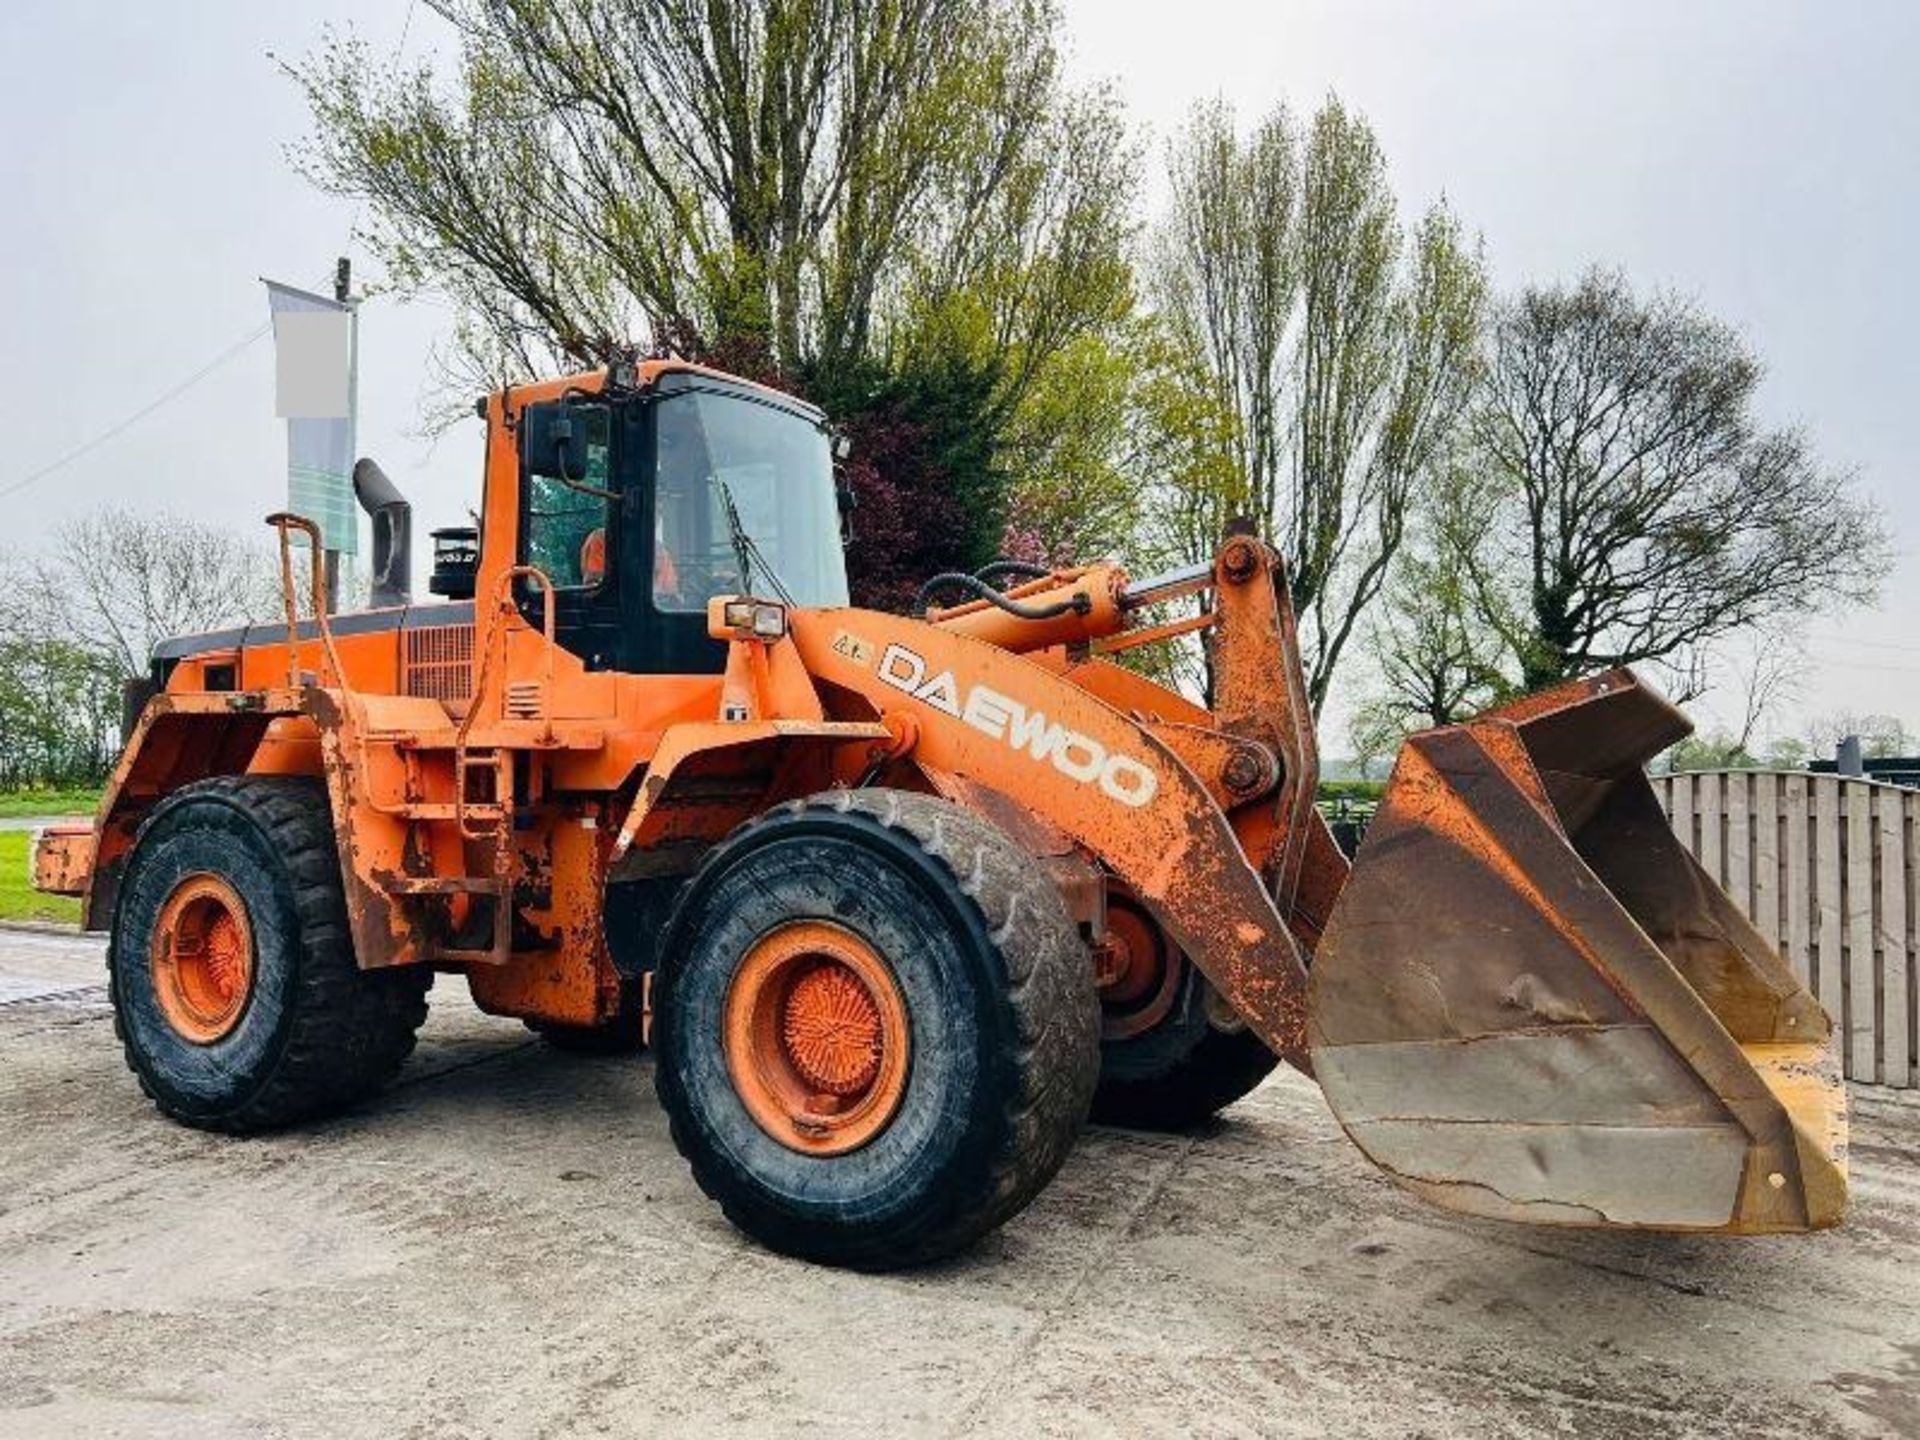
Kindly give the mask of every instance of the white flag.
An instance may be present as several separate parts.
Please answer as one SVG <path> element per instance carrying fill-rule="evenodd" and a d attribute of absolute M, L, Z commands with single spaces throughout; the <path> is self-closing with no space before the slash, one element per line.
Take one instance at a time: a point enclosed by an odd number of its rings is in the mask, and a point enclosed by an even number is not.
<path fill-rule="evenodd" d="M 321 528 L 323 548 L 346 554 L 357 554 L 358 524 L 351 477 L 353 457 L 351 310 L 343 303 L 268 280 L 267 285 L 275 339 L 276 365 L 276 413 L 288 421 L 288 510 L 312 520 Z"/>

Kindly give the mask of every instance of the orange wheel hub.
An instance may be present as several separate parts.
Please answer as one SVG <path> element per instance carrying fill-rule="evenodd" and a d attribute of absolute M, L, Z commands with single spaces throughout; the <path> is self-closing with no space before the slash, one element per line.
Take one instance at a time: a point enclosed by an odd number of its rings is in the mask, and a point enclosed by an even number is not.
<path fill-rule="evenodd" d="M 211 1044 L 233 1031 L 251 994 L 255 964 L 253 938 L 244 903 L 231 885 L 214 875 L 198 874 L 182 880 L 162 905 L 150 944 L 150 971 L 158 1004 L 168 1023 L 184 1038 L 196 1044 Z"/>
<path fill-rule="evenodd" d="M 751 946 L 734 975 L 724 1005 L 724 1046 L 730 1076 L 744 1105 L 763 1130 L 789 1148 L 815 1156 L 844 1153 L 865 1144 L 882 1131 L 896 1112 L 907 1087 L 910 1035 L 905 1002 L 890 966 L 873 947 L 847 929 L 825 921 L 797 921 L 776 928 Z"/>

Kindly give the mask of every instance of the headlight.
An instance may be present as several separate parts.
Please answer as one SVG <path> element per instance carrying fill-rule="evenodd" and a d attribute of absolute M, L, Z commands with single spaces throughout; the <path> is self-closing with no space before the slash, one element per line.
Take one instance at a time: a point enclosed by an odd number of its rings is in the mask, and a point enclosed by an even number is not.
<path fill-rule="evenodd" d="M 730 630 L 740 635 L 771 641 L 783 637 L 787 630 L 786 608 L 778 603 L 739 599 L 726 601 L 723 612 L 723 624 Z"/>

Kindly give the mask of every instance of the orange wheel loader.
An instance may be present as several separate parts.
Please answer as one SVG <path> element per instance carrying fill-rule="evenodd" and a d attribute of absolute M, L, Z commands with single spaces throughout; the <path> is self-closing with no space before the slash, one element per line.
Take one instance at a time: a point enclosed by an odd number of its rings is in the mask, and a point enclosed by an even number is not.
<path fill-rule="evenodd" d="M 1178 1127 L 1228 1105 L 1282 1060 L 1313 1076 L 1352 1141 L 1398 1183 L 1450 1210 L 1533 1223 L 1702 1232 L 1794 1232 L 1836 1223 L 1845 1202 L 1845 1110 L 1827 1016 L 1671 835 L 1641 766 L 1688 730 L 1681 716 L 1624 670 L 1580 681 L 1408 741 L 1352 869 L 1315 809 L 1317 756 L 1281 563 L 1252 533 L 1229 534 L 1211 565 L 1139 580 L 1110 565 L 939 576 L 917 619 L 849 607 L 830 434 L 820 414 L 785 395 L 672 359 L 625 365 L 491 395 L 481 524 L 435 534 L 434 600 L 414 603 L 401 554 L 376 554 L 376 608 L 325 614 L 314 526 L 279 514 L 285 620 L 167 642 L 92 826 L 39 838 L 36 883 L 85 900 L 85 925 L 108 933 L 112 999 L 129 1066 L 161 1111 L 190 1126 L 245 1133 L 331 1112 L 375 1092 L 409 1053 L 435 973 L 461 974 L 478 1005 L 571 1048 L 652 1049 L 658 1095 L 697 1181 L 739 1227 L 775 1249 L 854 1268 L 900 1267 L 953 1253 L 1020 1210 L 1060 1167 L 1083 1121 Z M 1214 682 L 1207 707 L 1114 662 L 1123 651 L 1206 630 Z M 311 600 L 298 604 L 294 540 L 314 557 Z M 1185 596 L 1197 614 L 1150 625 L 1150 607 Z"/>

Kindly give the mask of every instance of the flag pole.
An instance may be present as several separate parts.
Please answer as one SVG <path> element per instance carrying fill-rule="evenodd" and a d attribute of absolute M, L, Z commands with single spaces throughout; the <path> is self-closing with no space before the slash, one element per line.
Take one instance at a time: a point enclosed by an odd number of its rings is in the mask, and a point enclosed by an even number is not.
<path fill-rule="evenodd" d="M 357 452 L 358 304 L 351 296 L 351 259 L 342 255 L 336 262 L 334 298 L 347 309 L 349 318 L 348 421 L 348 463 L 350 467 Z M 340 551 L 330 548 L 325 553 L 326 604 L 329 613 L 337 613 L 340 606 Z"/>

